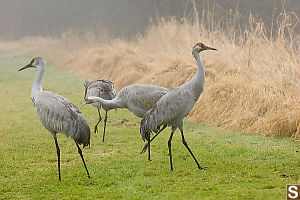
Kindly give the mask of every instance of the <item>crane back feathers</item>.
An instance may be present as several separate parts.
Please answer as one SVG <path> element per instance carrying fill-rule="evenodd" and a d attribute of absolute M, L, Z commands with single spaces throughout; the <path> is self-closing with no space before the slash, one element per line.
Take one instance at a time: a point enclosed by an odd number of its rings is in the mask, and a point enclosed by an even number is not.
<path fill-rule="evenodd" d="M 82 144 L 84 147 L 90 144 L 90 129 L 87 121 L 84 116 L 76 106 L 67 99 L 57 94 L 47 91 L 43 91 L 35 97 L 35 102 L 34 106 L 41 121 L 47 130 L 53 133 L 61 133 L 75 140 L 78 144 Z"/>
<path fill-rule="evenodd" d="M 110 100 L 115 98 L 116 96 L 116 91 L 112 82 L 107 80 L 97 80 L 92 82 L 88 85 L 87 85 L 85 89 L 86 91 L 85 93 L 88 97 L 93 96 L 99 97 L 106 100 Z M 87 96 L 83 97 L 86 98 L 86 97 Z M 99 104 L 98 106 L 100 106 Z"/>

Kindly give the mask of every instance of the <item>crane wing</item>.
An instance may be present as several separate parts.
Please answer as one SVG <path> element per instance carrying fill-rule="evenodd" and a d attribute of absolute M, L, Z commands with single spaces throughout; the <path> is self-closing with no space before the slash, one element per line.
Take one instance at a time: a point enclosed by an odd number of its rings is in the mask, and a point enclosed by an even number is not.
<path fill-rule="evenodd" d="M 168 93 L 171 89 L 166 88 L 153 85 L 134 84 L 134 85 L 129 86 L 127 89 L 127 93 L 129 101 L 132 105 L 133 107 L 138 108 L 143 108 L 143 110 L 147 111 L 151 109 L 161 97 Z"/>
<path fill-rule="evenodd" d="M 152 109 L 147 112 L 141 122 L 141 126 L 140 130 L 143 140 L 153 131 L 157 131 L 160 125 L 176 125 L 179 120 L 181 121 L 190 111 L 190 106 L 185 103 L 185 99 L 193 98 L 192 94 L 186 90 L 175 89 L 165 95 L 160 99 L 158 101 Z"/>
<path fill-rule="evenodd" d="M 36 97 L 34 101 L 34 106 L 41 121 L 45 127 L 47 129 L 51 132 L 57 132 L 65 134 L 68 137 L 70 137 L 80 144 L 83 144 L 84 146 L 89 145 L 90 135 L 90 131 L 88 123 L 84 116 L 76 106 L 67 99 L 57 94 L 48 91 L 44 91 L 40 93 Z"/>

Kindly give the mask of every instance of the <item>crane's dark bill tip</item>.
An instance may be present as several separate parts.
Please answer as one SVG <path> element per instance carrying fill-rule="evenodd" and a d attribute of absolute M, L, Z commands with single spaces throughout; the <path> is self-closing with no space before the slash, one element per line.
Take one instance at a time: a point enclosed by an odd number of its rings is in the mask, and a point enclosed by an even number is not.
<path fill-rule="evenodd" d="M 18 70 L 19 71 L 21 71 L 30 67 L 32 66 L 29 64 L 25 66 Z"/>
<path fill-rule="evenodd" d="M 208 47 L 207 46 L 207 50 L 218 50 L 216 48 Z"/>

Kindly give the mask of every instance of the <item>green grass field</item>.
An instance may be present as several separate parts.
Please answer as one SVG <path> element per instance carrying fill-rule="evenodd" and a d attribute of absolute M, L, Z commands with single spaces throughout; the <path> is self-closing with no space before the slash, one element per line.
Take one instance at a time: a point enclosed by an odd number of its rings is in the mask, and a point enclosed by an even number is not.
<path fill-rule="evenodd" d="M 15 56 L 9 53 L 0 52 L 0 103 L 1 107 L 0 116 L 0 167 L 0 199 L 152 199 L 285 199 L 285 184 L 300 183 L 300 153 L 299 142 L 286 138 L 268 138 L 257 135 L 221 130 L 200 123 L 185 122 L 185 137 L 190 147 L 202 166 L 209 167 L 206 171 L 199 171 L 194 161 L 182 143 L 178 129 L 173 138 L 172 145 L 174 172 L 170 172 L 170 168 L 167 143 L 170 133 L 169 127 L 152 142 L 152 161 L 148 162 L 146 154 L 138 154 L 144 145 L 139 132 L 139 119 L 126 110 L 110 111 L 106 137 L 106 141 L 101 143 L 103 123 L 99 125 L 99 133 L 91 135 L 91 146 L 83 149 L 83 155 L 92 178 L 88 178 L 74 142 L 58 133 L 58 140 L 61 152 L 61 168 L 62 182 L 58 181 L 57 159 L 54 141 L 51 135 L 40 122 L 30 100 L 31 87 L 36 73 L 36 69 L 31 69 L 20 72 L 16 71 L 31 60 L 31 56 Z M 60 69 L 48 60 L 42 88 L 61 94 L 77 105 L 88 119 L 92 131 L 97 119 L 97 110 L 90 105 L 82 107 L 84 89 L 83 84 L 84 79 L 76 77 L 66 71 Z"/>

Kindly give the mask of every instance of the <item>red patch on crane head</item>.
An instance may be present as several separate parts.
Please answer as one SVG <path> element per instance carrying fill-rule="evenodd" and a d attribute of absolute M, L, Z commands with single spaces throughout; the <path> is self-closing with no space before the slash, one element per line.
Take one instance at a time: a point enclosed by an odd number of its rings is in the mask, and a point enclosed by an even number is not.
<path fill-rule="evenodd" d="M 203 43 L 199 42 L 195 44 L 200 47 L 204 47 L 205 45 Z"/>

